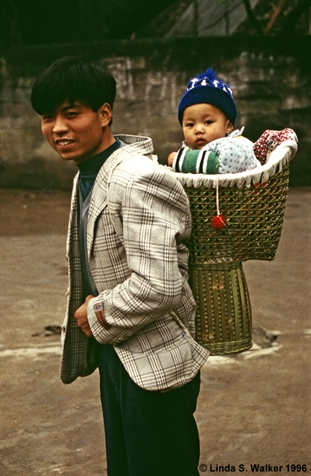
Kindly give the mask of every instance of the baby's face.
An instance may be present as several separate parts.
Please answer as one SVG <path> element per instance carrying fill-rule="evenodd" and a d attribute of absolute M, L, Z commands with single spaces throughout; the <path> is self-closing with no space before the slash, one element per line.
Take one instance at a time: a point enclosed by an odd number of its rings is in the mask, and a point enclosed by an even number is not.
<path fill-rule="evenodd" d="M 203 103 L 190 106 L 184 110 L 183 121 L 182 123 L 184 138 L 188 146 L 193 149 L 200 149 L 212 141 L 224 137 L 233 130 L 233 126 L 230 121 L 220 109 L 210 104 Z"/>

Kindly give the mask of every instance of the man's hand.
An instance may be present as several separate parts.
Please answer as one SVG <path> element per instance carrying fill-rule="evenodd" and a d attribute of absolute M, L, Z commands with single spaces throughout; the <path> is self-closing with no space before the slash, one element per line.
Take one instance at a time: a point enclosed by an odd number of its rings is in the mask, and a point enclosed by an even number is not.
<path fill-rule="evenodd" d="M 85 301 L 77 310 L 74 315 L 77 321 L 77 324 L 88 337 L 92 337 L 92 332 L 90 328 L 87 316 L 87 305 L 90 299 L 91 299 L 95 296 L 92 295 L 88 295 L 85 300 Z"/>

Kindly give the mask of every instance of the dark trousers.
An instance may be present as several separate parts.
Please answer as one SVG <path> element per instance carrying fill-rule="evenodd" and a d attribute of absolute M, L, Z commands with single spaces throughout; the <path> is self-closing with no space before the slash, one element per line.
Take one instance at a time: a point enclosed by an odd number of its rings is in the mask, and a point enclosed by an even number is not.
<path fill-rule="evenodd" d="M 137 386 L 128 375 L 115 352 L 113 346 L 107 345 L 100 345 L 100 388 L 104 419 L 108 472 L 108 476 L 198 476 L 199 450 L 199 439 L 197 427 L 193 414 L 196 408 L 196 404 L 200 386 L 200 378 L 199 374 L 189 383 L 178 389 L 167 392 L 153 392 L 147 391 Z"/>

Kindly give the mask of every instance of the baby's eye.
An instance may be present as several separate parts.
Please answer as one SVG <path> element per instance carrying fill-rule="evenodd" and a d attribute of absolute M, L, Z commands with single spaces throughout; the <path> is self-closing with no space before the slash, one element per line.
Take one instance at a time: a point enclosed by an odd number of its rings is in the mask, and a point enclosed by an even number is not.
<path fill-rule="evenodd" d="M 193 123 L 189 122 L 185 124 L 187 128 L 193 127 L 195 125 Z"/>
<path fill-rule="evenodd" d="M 211 120 L 207 120 L 206 119 L 205 124 L 209 125 L 213 123 L 212 122 Z"/>

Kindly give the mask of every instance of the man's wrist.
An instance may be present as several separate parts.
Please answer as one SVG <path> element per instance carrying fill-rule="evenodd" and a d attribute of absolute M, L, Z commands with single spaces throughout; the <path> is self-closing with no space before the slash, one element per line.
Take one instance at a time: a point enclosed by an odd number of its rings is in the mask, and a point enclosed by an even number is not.
<path fill-rule="evenodd" d="M 102 302 L 98 302 L 93 305 L 92 310 L 94 313 L 96 317 L 98 322 L 107 330 L 108 330 L 112 327 L 111 326 L 107 321 L 105 315 L 103 306 Z"/>

